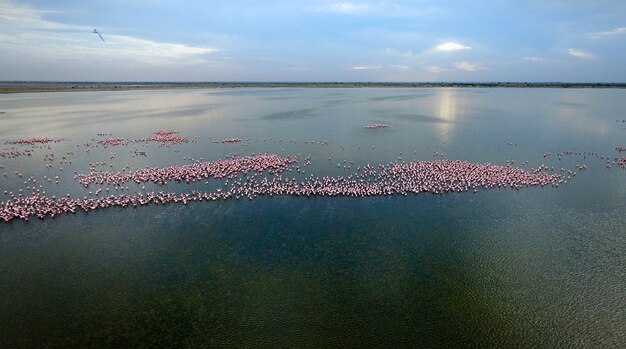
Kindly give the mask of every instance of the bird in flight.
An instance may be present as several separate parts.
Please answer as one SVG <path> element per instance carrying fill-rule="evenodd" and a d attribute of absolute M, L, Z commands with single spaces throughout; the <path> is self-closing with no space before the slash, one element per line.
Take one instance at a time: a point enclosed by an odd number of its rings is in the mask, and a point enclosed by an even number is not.
<path fill-rule="evenodd" d="M 98 35 L 103 42 L 106 42 L 103 38 L 100 32 L 99 32 L 95 29 L 93 29 L 93 33 L 99 34 Z"/>

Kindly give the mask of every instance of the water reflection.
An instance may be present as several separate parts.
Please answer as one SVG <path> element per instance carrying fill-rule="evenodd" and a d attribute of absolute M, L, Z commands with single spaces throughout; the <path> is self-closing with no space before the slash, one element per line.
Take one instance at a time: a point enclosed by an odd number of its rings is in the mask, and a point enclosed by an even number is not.
<path fill-rule="evenodd" d="M 309 117 L 315 115 L 315 109 L 299 109 L 297 110 L 291 110 L 268 114 L 262 116 L 259 118 L 266 120 L 288 120 L 299 119 Z"/>
<path fill-rule="evenodd" d="M 447 122 L 438 122 L 436 125 L 440 138 L 443 143 L 449 143 L 454 129 L 454 123 L 457 118 L 457 94 L 455 90 L 443 89 L 437 94 L 435 111 L 438 118 Z"/>
<path fill-rule="evenodd" d="M 418 122 L 433 123 L 447 123 L 452 121 L 442 118 L 419 114 L 393 114 L 392 116 L 398 119 Z"/>
<path fill-rule="evenodd" d="M 589 103 L 594 103 L 593 98 L 588 102 L 584 101 L 590 97 L 585 94 L 582 95 L 574 91 L 575 92 L 563 93 L 560 99 L 555 105 L 556 111 L 558 118 L 556 127 L 565 123 L 572 125 L 578 128 L 580 133 L 586 133 L 591 130 L 599 134 L 605 135 L 610 132 L 611 126 L 614 126 L 604 122 L 598 122 L 597 118 L 589 114 L 602 108 L 602 105 L 597 105 L 592 110 Z"/>
<path fill-rule="evenodd" d="M 139 91 L 127 93 L 86 92 L 77 95 L 69 94 L 31 95 L 20 104 L 6 104 L 8 113 L 2 117 L 3 129 L 10 128 L 20 131 L 20 136 L 36 136 L 44 134 L 47 136 L 60 138 L 74 132 L 81 133 L 89 126 L 98 128 L 89 132 L 120 131 L 124 135 L 130 130 L 146 129 L 148 121 L 157 119 L 163 123 L 176 122 L 176 128 L 187 127 L 193 129 L 198 120 L 216 115 L 215 110 L 222 107 L 223 97 L 210 96 L 194 91 L 182 92 L 158 92 L 148 93 Z"/>
<path fill-rule="evenodd" d="M 372 97 L 368 99 L 371 101 L 409 101 L 415 99 L 423 98 L 431 96 L 431 94 L 401 94 L 399 95 L 392 95 L 386 96 Z"/>

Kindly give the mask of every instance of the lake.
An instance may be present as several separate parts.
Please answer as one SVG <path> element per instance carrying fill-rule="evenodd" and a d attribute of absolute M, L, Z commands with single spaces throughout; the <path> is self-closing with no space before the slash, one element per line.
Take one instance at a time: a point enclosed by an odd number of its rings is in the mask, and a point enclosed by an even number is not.
<path fill-rule="evenodd" d="M 545 165 L 550 173 L 564 174 L 559 187 L 481 188 L 477 191 L 360 197 L 279 195 L 127 208 L 115 207 L 40 219 L 0 221 L 0 347 L 252 347 L 617 347 L 626 342 L 626 169 L 612 162 L 625 154 L 615 148 L 626 146 L 626 89 L 596 89 L 310 88 L 243 88 L 147 91 L 0 94 L 0 174 L 0 202 L 41 185 L 47 196 L 91 196 L 74 176 L 95 171 L 117 171 L 198 163 L 266 153 L 311 159 L 305 173 L 289 173 L 289 177 L 348 176 L 359 166 L 445 159 L 513 166 L 529 170 Z M 221 187 L 226 179 L 209 179 L 208 183 L 128 184 L 109 189 L 113 194 L 163 190 L 179 192 Z M 154 130 L 174 130 L 190 140 L 182 143 L 133 142 L 153 135 Z M 27 144 L 5 143 L 32 137 L 49 137 L 55 142 Z M 97 141 L 112 137 L 128 140 L 122 145 L 105 147 Z M 240 142 L 218 143 L 228 138 L 241 138 Z M 389 125 L 379 129 L 363 128 L 373 124 Z"/>

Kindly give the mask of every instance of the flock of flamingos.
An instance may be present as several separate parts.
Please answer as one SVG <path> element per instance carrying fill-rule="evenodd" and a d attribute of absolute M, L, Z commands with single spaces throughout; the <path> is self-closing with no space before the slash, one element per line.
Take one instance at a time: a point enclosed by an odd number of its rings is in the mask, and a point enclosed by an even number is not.
<path fill-rule="evenodd" d="M 530 187 L 557 187 L 576 176 L 577 172 L 587 170 L 587 164 L 577 164 L 575 169 L 555 169 L 544 164 L 530 169 L 514 166 L 512 161 L 502 166 L 489 163 L 474 163 L 460 160 L 398 161 L 385 164 L 343 165 L 355 172 L 341 176 L 317 176 L 305 173 L 311 164 L 311 156 L 290 155 L 286 156 L 264 153 L 241 156 L 231 155 L 216 161 L 195 161 L 190 164 L 108 171 L 100 170 L 98 164 L 91 164 L 89 173 L 73 173 L 74 180 L 85 189 L 83 197 L 47 195 L 44 185 L 59 184 L 59 176 L 25 177 L 19 170 L 9 174 L 4 169 L 4 164 L 20 157 L 31 156 L 40 149 L 52 149 L 55 144 L 68 140 L 43 137 L 5 140 L 4 149 L 0 149 L 0 183 L 15 175 L 26 186 L 13 191 L 5 190 L 0 205 L 0 221 L 27 220 L 35 217 L 42 219 L 79 211 L 88 211 L 110 207 L 133 207 L 152 204 L 188 203 L 194 201 L 237 200 L 279 195 L 302 196 L 341 196 L 362 197 L 388 195 L 405 195 L 423 193 L 442 194 L 452 192 L 476 192 L 481 189 L 506 187 L 515 190 Z M 97 141 L 81 145 L 87 152 L 152 142 L 165 146 L 191 142 L 187 137 L 172 130 L 157 130 L 149 137 L 135 139 L 113 138 L 111 133 L 99 133 Z M 626 149 L 618 145 L 615 155 L 568 151 L 554 154 L 560 159 L 566 156 L 578 156 L 585 159 L 598 159 L 608 168 L 616 166 L 626 169 L 626 156 L 620 156 Z M 147 191 L 146 185 L 163 189 L 170 184 L 203 184 L 210 190 Z M 60 158 L 53 153 L 44 157 L 46 168 L 54 169 L 53 163 L 59 160 L 59 165 L 71 164 L 71 151 Z M 237 143 L 244 142 L 241 138 L 226 138 L 212 143 Z M 368 131 L 390 127 L 384 124 L 363 125 Z M 133 148 L 133 156 L 146 155 L 145 151 Z M 436 152 L 432 156 L 438 158 L 444 155 Z M 544 153 L 543 158 L 551 157 L 552 153 Z M 110 152 L 111 160 L 117 153 Z M 327 146 L 328 141 L 318 142 Z M 64 174 L 60 166 L 58 174 Z"/>

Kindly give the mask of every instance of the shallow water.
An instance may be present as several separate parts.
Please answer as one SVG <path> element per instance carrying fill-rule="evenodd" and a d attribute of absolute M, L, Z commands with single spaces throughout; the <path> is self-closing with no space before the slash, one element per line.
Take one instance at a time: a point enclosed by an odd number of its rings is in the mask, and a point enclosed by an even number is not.
<path fill-rule="evenodd" d="M 434 151 L 446 158 L 500 164 L 513 159 L 516 166 L 531 168 L 543 164 L 573 170 L 578 163 L 589 167 L 559 187 L 481 190 L 477 193 L 426 194 L 371 198 L 323 197 L 265 197 L 249 201 L 204 202 L 124 209 L 116 208 L 62 216 L 52 219 L 0 223 L 0 347 L 318 347 L 325 346 L 438 347 L 445 346 L 618 347 L 626 337 L 626 170 L 589 156 L 565 155 L 560 161 L 555 153 L 566 151 L 591 151 L 618 157 L 615 147 L 626 145 L 626 90 L 511 89 L 234 89 L 206 90 L 91 92 L 0 95 L 0 146 L 0 150 L 33 148 L 33 156 L 0 160 L 8 177 L 0 176 L 0 193 L 22 189 L 25 178 L 35 175 L 51 195 L 86 195 L 87 190 L 73 179 L 74 172 L 89 173 L 89 163 L 104 161 L 108 170 L 191 163 L 190 159 L 217 160 L 230 154 L 247 155 L 261 152 L 312 155 L 306 175 L 344 175 L 352 172 L 336 164 L 383 164 L 400 160 L 432 160 Z M 165 147 L 154 143 L 136 145 L 148 155 L 133 157 L 132 146 L 84 147 L 101 132 L 128 139 L 148 137 L 157 129 L 174 129 L 194 141 Z M 63 140 L 45 147 L 4 145 L 5 140 L 44 136 Z M 244 143 L 216 144 L 213 140 L 240 137 Z M 363 124 L 388 123 L 388 129 L 367 130 Z M 54 152 L 54 167 L 46 168 L 42 158 Z M 43 182 L 43 176 L 60 176 L 60 185 Z M 168 189 L 188 191 L 185 184 Z M 58 162 L 67 154 L 72 164 Z"/>

